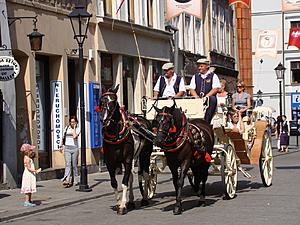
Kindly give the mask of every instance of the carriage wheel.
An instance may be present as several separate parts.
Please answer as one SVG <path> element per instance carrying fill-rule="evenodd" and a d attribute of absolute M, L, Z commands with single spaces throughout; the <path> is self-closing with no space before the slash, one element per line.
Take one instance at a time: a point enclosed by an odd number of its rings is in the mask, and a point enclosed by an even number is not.
<path fill-rule="evenodd" d="M 224 188 L 225 199 L 230 199 L 234 198 L 236 194 L 237 180 L 237 165 L 235 151 L 232 145 L 229 144 L 226 149 L 226 151 L 222 154 L 221 159 L 221 173 L 222 181 Z"/>
<path fill-rule="evenodd" d="M 273 157 L 271 143 L 269 135 L 265 131 L 262 142 L 262 148 L 259 163 L 260 172 L 262 180 L 263 183 L 265 187 L 268 187 L 272 185 L 273 169 Z"/>

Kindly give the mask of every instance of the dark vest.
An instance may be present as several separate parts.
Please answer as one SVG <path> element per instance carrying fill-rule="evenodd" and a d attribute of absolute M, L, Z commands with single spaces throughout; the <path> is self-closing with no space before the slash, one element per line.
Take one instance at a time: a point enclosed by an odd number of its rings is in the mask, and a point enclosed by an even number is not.
<path fill-rule="evenodd" d="M 214 73 L 209 73 L 207 77 L 204 80 L 199 73 L 195 75 L 195 79 L 196 87 L 195 91 L 199 97 L 201 92 L 202 93 L 205 95 L 209 93 L 212 89 L 212 86 Z"/>
<path fill-rule="evenodd" d="M 159 97 L 162 97 L 163 95 L 163 93 L 166 87 L 166 84 L 164 76 L 160 76 L 159 94 Z M 179 87 L 181 79 L 181 76 L 177 75 L 176 81 L 175 82 L 173 86 L 175 93 L 176 95 L 179 91 Z"/>

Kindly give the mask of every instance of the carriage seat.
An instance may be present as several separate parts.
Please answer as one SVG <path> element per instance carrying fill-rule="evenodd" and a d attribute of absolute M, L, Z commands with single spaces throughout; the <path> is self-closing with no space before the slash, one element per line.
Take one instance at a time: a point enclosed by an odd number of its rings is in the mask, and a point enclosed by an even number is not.
<path fill-rule="evenodd" d="M 228 131 L 230 132 L 226 132 L 226 134 L 230 139 L 233 142 L 236 154 L 240 160 L 241 163 L 244 164 L 250 164 L 250 161 L 246 145 L 246 143 L 243 138 L 243 137 L 240 133 L 236 132 Z"/>

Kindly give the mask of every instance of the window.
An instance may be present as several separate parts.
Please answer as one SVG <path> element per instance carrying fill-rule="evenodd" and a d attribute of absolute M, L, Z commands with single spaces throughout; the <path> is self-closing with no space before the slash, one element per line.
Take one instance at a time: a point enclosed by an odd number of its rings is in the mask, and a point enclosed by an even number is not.
<path fill-rule="evenodd" d="M 148 1 L 147 10 L 148 8 L 147 12 L 148 24 L 149 27 L 153 27 L 153 0 L 148 0 L 147 3 Z"/>
<path fill-rule="evenodd" d="M 105 53 L 101 53 L 101 79 L 102 89 L 107 90 L 108 90 L 108 88 L 112 87 L 113 83 L 113 62 L 112 55 L 110 54 Z"/>
<path fill-rule="evenodd" d="M 201 54 L 201 48 L 202 50 L 201 45 L 202 44 L 201 37 L 201 20 L 197 19 L 195 21 L 195 53 L 200 54 Z"/>
<path fill-rule="evenodd" d="M 217 22 L 215 18 L 213 18 L 212 21 L 212 45 L 213 49 L 217 50 Z"/>
<path fill-rule="evenodd" d="M 230 30 L 229 26 L 226 26 L 226 40 L 225 49 L 226 47 L 225 52 L 228 54 L 230 54 Z"/>
<path fill-rule="evenodd" d="M 112 14 L 112 0 L 104 0 L 104 15 L 106 16 L 110 16 L 111 18 Z"/>
<path fill-rule="evenodd" d="M 291 28 L 300 28 L 300 21 L 291 21 Z"/>
<path fill-rule="evenodd" d="M 152 76 L 153 83 L 153 87 L 154 87 L 160 75 L 164 75 L 163 74 L 162 68 L 163 62 L 159 61 L 154 61 L 153 59 L 152 63 L 153 71 L 153 78 Z"/>
<path fill-rule="evenodd" d="M 225 42 L 225 37 L 224 39 L 225 34 L 224 27 L 224 23 L 222 22 L 220 22 L 220 45 L 221 49 L 220 49 L 223 53 L 225 50 L 224 46 Z"/>
<path fill-rule="evenodd" d="M 190 50 L 190 27 L 191 19 L 189 15 L 185 15 L 184 33 L 184 49 L 186 50 Z"/>
<path fill-rule="evenodd" d="M 134 16 L 134 0 L 127 0 L 128 6 L 128 21 L 130 22 L 134 22 L 135 17 Z"/>
<path fill-rule="evenodd" d="M 295 61 L 297 62 L 291 62 L 291 83 L 296 84 L 300 84 L 300 61 Z"/>

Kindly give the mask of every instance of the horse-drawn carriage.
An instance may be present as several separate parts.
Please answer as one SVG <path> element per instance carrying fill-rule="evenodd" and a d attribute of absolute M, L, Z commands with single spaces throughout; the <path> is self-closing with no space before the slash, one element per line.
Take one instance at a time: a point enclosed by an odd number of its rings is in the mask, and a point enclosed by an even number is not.
<path fill-rule="evenodd" d="M 144 179 L 139 179 L 140 188 L 143 198 L 141 202 L 142 206 L 149 205 L 148 199 L 154 195 L 157 182 L 157 174 L 164 169 L 166 162 L 159 168 L 157 164 L 157 158 L 165 159 L 172 174 L 173 182 L 176 192 L 176 203 L 172 213 L 177 214 L 182 214 L 181 194 L 185 176 L 189 173 L 189 180 L 196 192 L 200 191 L 200 201 L 205 200 L 205 184 L 207 180 L 210 165 L 222 175 L 222 180 L 224 184 L 226 197 L 231 198 L 235 196 L 237 181 L 237 170 L 241 170 L 245 175 L 250 176 L 240 165 L 244 163 L 259 164 L 264 185 L 269 187 L 272 183 L 273 165 L 271 144 L 269 133 L 265 131 L 269 122 L 258 119 L 248 126 L 245 137 L 227 130 L 221 125 L 213 129 L 203 118 L 209 103 L 207 98 L 158 99 L 154 100 L 144 98 L 142 108 L 145 113 L 145 117 L 128 113 L 118 104 L 117 97 L 118 86 L 102 94 L 100 101 L 100 109 L 104 141 L 103 150 L 106 157 L 106 163 L 111 179 L 111 185 L 114 190 L 117 203 L 116 207 L 119 214 L 125 214 L 128 208 L 135 208 L 132 186 L 133 182 L 132 165 L 137 158 L 139 164 L 139 177 Z M 118 185 L 115 174 L 118 163 L 123 164 L 125 170 L 122 181 L 123 194 L 119 197 Z M 162 149 L 153 152 L 152 143 Z M 127 191 L 129 191 L 129 202 L 127 202 Z"/>
<path fill-rule="evenodd" d="M 243 119 L 245 126 L 245 130 L 244 134 L 233 132 L 225 126 L 224 122 L 218 123 L 213 127 L 214 137 L 214 143 L 210 168 L 210 175 L 221 175 L 222 181 L 224 188 L 224 194 L 227 199 L 234 198 L 236 194 L 238 170 L 242 172 L 244 176 L 250 178 L 251 176 L 240 164 L 250 164 L 259 165 L 262 182 L 266 188 L 272 184 L 273 164 L 272 150 L 270 136 L 268 129 L 269 122 L 262 115 L 268 114 L 270 118 L 270 110 L 266 107 L 254 109 L 251 118 L 247 117 Z M 142 109 L 146 117 L 150 121 L 154 119 L 157 114 L 156 108 L 163 108 L 165 105 L 170 107 L 175 103 L 185 114 L 189 121 L 195 119 L 204 119 L 205 111 L 209 104 L 207 98 L 192 98 L 164 99 L 156 99 L 144 98 L 142 101 Z M 163 170 L 166 165 L 164 153 L 160 148 L 154 146 L 154 150 L 151 156 L 150 163 L 150 173 L 149 198 L 153 197 L 156 189 L 157 181 L 157 175 Z M 192 186 L 194 186 L 194 180 L 193 171 L 188 171 L 187 176 Z M 223 115 L 217 115 L 221 121 L 224 121 Z M 162 163 L 160 167 L 158 161 Z"/>

